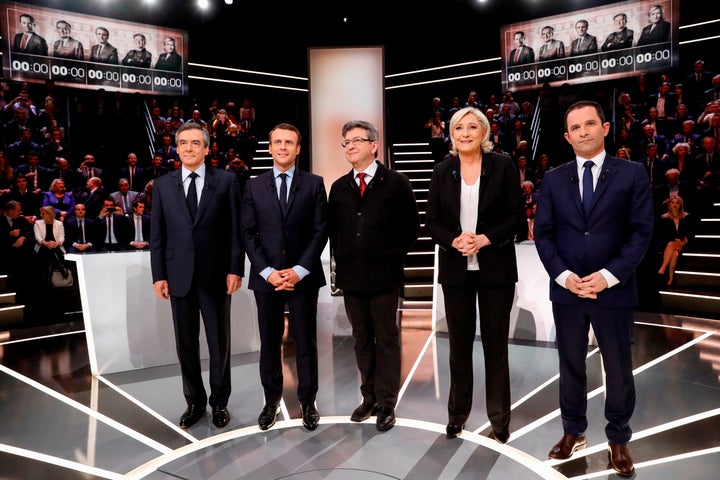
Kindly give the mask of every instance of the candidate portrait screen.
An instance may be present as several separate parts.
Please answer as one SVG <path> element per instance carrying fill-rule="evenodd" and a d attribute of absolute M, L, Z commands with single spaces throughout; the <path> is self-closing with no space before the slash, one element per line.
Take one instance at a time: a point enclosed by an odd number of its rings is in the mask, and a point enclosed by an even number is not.
<path fill-rule="evenodd" d="M 639 74 L 671 70 L 679 65 L 678 40 L 679 16 L 679 0 L 643 0 L 623 2 L 501 26 L 502 89 L 517 91 L 537 88 L 545 84 L 553 86 L 611 80 Z"/>
<path fill-rule="evenodd" d="M 188 95 L 187 73 L 188 41 L 187 31 L 152 25 L 136 23 L 48 8 L 14 3 L 0 3 L 0 24 L 2 31 L 3 75 L 5 80 L 43 83 L 51 79 L 56 85 L 92 89 L 104 88 L 111 91 L 149 93 L 165 95 Z"/>

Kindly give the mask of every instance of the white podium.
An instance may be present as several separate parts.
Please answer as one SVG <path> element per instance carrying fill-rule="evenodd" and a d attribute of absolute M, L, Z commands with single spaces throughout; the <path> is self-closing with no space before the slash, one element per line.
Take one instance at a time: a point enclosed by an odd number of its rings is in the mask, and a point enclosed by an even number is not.
<path fill-rule="evenodd" d="M 67 254 L 65 258 L 76 263 L 80 294 L 92 374 L 105 374 L 146 368 L 177 363 L 170 302 L 158 299 L 153 292 L 150 265 L 150 255 L 148 251 L 119 252 L 76 254 Z M 260 344 L 257 322 L 257 311 L 252 292 L 246 288 L 244 280 L 242 289 L 232 295 L 231 310 L 231 354 L 240 354 L 259 350 Z M 209 358 L 204 330 L 201 326 L 200 346 L 202 359 Z"/>

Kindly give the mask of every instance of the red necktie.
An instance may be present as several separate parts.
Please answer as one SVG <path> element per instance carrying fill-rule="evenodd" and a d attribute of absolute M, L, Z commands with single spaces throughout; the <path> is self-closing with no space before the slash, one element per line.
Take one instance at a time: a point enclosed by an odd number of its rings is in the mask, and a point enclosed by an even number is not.
<path fill-rule="evenodd" d="M 518 63 L 519 61 L 520 54 L 521 52 L 521 48 L 517 48 L 516 51 L 515 59 L 514 63 Z"/>
<path fill-rule="evenodd" d="M 23 34 L 23 35 L 20 47 L 21 50 L 25 50 L 26 49 L 29 37 L 29 35 L 25 34 Z"/>
<path fill-rule="evenodd" d="M 365 180 L 366 173 L 362 172 L 357 174 L 357 177 L 359 181 L 359 186 L 360 194 L 361 198 L 364 194 L 367 187 L 367 183 L 366 185 Z"/>

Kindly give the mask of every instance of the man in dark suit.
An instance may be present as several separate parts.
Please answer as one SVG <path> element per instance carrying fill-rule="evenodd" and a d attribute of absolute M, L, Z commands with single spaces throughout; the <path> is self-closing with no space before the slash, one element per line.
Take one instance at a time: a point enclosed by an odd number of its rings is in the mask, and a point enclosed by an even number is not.
<path fill-rule="evenodd" d="M 326 221 L 327 197 L 322 177 L 298 170 L 296 160 L 301 148 L 301 134 L 292 124 L 283 123 L 274 127 L 269 133 L 269 152 L 273 159 L 273 169 L 247 182 L 243 195 L 241 220 L 243 241 L 251 267 L 248 287 L 253 290 L 257 306 L 261 345 L 259 368 L 265 403 L 257 422 L 261 430 L 267 430 L 275 424 L 283 389 L 282 341 L 285 325 L 285 305 L 289 308 L 289 324 L 295 343 L 298 384 L 297 394 L 301 407 L 303 425 L 310 430 L 316 430 L 320 417 L 315 405 L 318 386 L 318 355 L 316 342 L 318 289 L 327 283 L 321 261 L 321 254 L 327 242 L 327 225 Z"/>
<path fill-rule="evenodd" d="M 27 155 L 27 163 L 19 165 L 15 170 L 15 175 L 24 175 L 28 182 L 28 188 L 34 192 L 43 191 L 48 190 L 51 179 L 51 171 L 47 168 L 39 164 L 40 158 L 39 152 L 35 150 L 30 150 Z"/>
<path fill-rule="evenodd" d="M 627 15 L 624 13 L 618 13 L 613 18 L 613 22 L 616 30 L 608 35 L 601 48 L 603 52 L 628 48 L 632 47 L 634 34 L 633 30 L 627 28 Z"/>
<path fill-rule="evenodd" d="M 152 58 L 152 54 L 145 49 L 147 40 L 144 34 L 137 34 L 133 35 L 133 41 L 136 49 L 129 50 L 121 63 L 126 66 L 137 67 L 150 68 Z"/>
<path fill-rule="evenodd" d="M 612 467 L 623 476 L 631 476 L 634 468 L 628 447 L 632 432 L 629 424 L 635 405 L 635 392 L 631 346 L 635 307 L 638 302 L 636 272 L 651 242 L 654 222 L 652 198 L 646 174 L 639 164 L 607 155 L 604 149 L 604 141 L 610 129 L 601 106 L 594 102 L 582 101 L 571 105 L 565 115 L 565 138 L 572 146 L 577 158 L 547 172 L 541 188 L 534 228 L 535 244 L 540 258 L 550 277 L 550 293 L 557 336 L 560 382 L 560 406 L 564 435 L 548 454 L 551 459 L 568 459 L 575 451 L 585 447 L 587 393 L 586 362 L 589 328 L 591 324 L 598 342 L 605 372 L 605 413 L 607 424 L 605 430 L 609 443 L 609 457 Z"/>
<path fill-rule="evenodd" d="M 106 252 L 111 251 L 122 251 L 127 250 L 130 234 L 126 219 L 121 208 L 110 198 L 103 199 L 103 207 L 96 221 L 96 232 L 98 240 L 98 251 Z"/>
<path fill-rule="evenodd" d="M 596 37 L 587 33 L 588 27 L 588 21 L 583 19 L 577 21 L 575 25 L 575 29 L 578 35 L 576 39 L 571 42 L 571 56 L 591 54 L 597 53 L 598 49 Z"/>
<path fill-rule="evenodd" d="M 109 31 L 104 27 L 97 27 L 95 32 L 98 43 L 91 47 L 90 57 L 90 61 L 94 62 L 110 64 L 118 64 L 119 60 L 118 55 L 117 48 L 112 45 L 108 42 L 109 36 Z"/>
<path fill-rule="evenodd" d="M 46 40 L 34 32 L 35 26 L 35 21 L 32 15 L 26 13 L 20 15 L 19 19 L 21 31 L 15 35 L 13 43 L 13 52 L 47 56 L 48 54 L 48 46 Z"/>
<path fill-rule="evenodd" d="M 209 137 L 207 131 L 189 122 L 179 127 L 176 138 L 182 163 L 182 168 L 154 180 L 151 220 L 151 266 L 154 291 L 159 299 L 170 300 L 177 348 L 183 382 L 183 393 L 188 406 L 179 421 L 180 428 L 189 428 L 204 416 L 207 402 L 212 407 L 212 424 L 220 428 L 228 424 L 230 417 L 227 405 L 231 390 L 230 367 L 230 317 L 231 295 L 240 288 L 244 271 L 244 255 L 240 235 L 240 206 L 239 189 L 236 177 L 224 171 L 206 168 L 204 158 L 208 151 Z M 202 314 L 210 358 L 209 366 L 210 388 L 209 399 L 203 384 L 198 337 L 200 326 L 200 314 Z"/>
<path fill-rule="evenodd" d="M 32 190 L 24 174 L 16 174 L 13 187 L 8 194 L 4 197 L 3 201 L 13 200 L 18 202 L 22 205 L 22 209 L 25 215 L 30 216 L 35 216 L 39 215 L 39 209 L 42 205 L 43 198 L 41 190 Z"/>
<path fill-rule="evenodd" d="M 525 45 L 526 37 L 524 31 L 518 31 L 514 33 L 513 38 L 515 48 L 512 49 L 508 61 L 508 65 L 511 66 L 526 64 L 535 62 L 534 50 L 532 48 Z"/>
<path fill-rule="evenodd" d="M 64 244 L 65 248 L 68 253 L 79 253 L 92 252 L 96 251 L 94 244 L 96 241 L 96 227 L 95 225 L 96 219 L 86 217 L 86 209 L 85 205 L 81 203 L 76 203 L 73 216 L 67 216 L 64 222 L 65 234 L 65 240 Z"/>
<path fill-rule="evenodd" d="M 125 178 L 128 180 L 129 190 L 138 192 L 142 192 L 147 181 L 145 169 L 137 166 L 138 160 L 136 154 L 131 152 L 127 157 L 127 165 L 122 167 L 119 171 L 120 178 Z"/>
<path fill-rule="evenodd" d="M 31 267 L 34 255 L 33 248 L 35 244 L 34 238 L 33 227 L 23 214 L 23 207 L 21 203 L 11 199 L 3 205 L 4 214 L 0 215 L 0 273 L 4 273 L 9 275 L 8 279 L 9 287 L 16 290 L 17 303 L 27 302 L 32 291 L 32 281 L 34 272 Z"/>
<path fill-rule="evenodd" d="M 110 193 L 109 197 L 122 209 L 122 213 L 127 216 L 132 214 L 132 205 L 139 197 L 139 192 L 130 190 L 129 186 L 129 182 L 127 178 L 121 178 L 118 182 L 118 190 L 114 192 Z"/>
<path fill-rule="evenodd" d="M 132 205 L 132 214 L 127 217 L 130 234 L 130 240 L 129 245 L 131 250 L 145 250 L 149 249 L 151 234 L 151 219 L 150 215 L 145 214 L 145 203 L 140 200 L 135 200 Z"/>
<path fill-rule="evenodd" d="M 379 149 L 379 132 L 375 126 L 365 121 L 348 121 L 342 128 L 343 146 L 346 159 L 352 165 L 352 170 L 334 182 L 329 194 L 329 226 L 331 250 L 336 264 L 336 286 L 343 290 L 345 307 L 353 332 L 355 355 L 360 374 L 362 402 L 351 414 L 351 421 L 360 422 L 377 413 L 376 428 L 381 431 L 391 429 L 395 423 L 395 409 L 400 388 L 401 347 L 397 318 L 398 301 L 404 280 L 404 263 L 406 255 L 419 236 L 420 225 L 417 203 L 408 178 L 386 167 L 376 160 Z"/>
<path fill-rule="evenodd" d="M 658 92 L 649 96 L 647 106 L 648 110 L 652 108 L 658 108 L 658 118 L 667 119 L 674 116 L 678 105 L 677 95 L 670 90 L 674 87 L 670 82 L 663 82 L 658 88 Z"/>

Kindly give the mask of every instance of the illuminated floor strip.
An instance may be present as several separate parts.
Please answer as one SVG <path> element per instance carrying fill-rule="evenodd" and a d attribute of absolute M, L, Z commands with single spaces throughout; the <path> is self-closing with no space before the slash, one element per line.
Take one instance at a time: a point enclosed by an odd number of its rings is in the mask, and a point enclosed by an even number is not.
<path fill-rule="evenodd" d="M 158 442 L 127 427 L 123 424 L 104 415 L 95 410 L 67 397 L 64 395 L 43 385 L 0 364 L 0 372 L 3 372 L 56 399 L 75 409 L 79 410 L 90 417 L 100 421 L 134 439 L 162 453 L 166 453 L 172 450 Z"/>
<path fill-rule="evenodd" d="M 4 444 L 0 444 L 0 451 L 15 455 L 21 456 L 32 460 L 46 463 L 77 471 L 112 480 L 120 480 L 124 475 L 86 465 L 81 463 L 69 461 L 61 458 L 52 456 L 29 450 L 19 448 Z"/>

